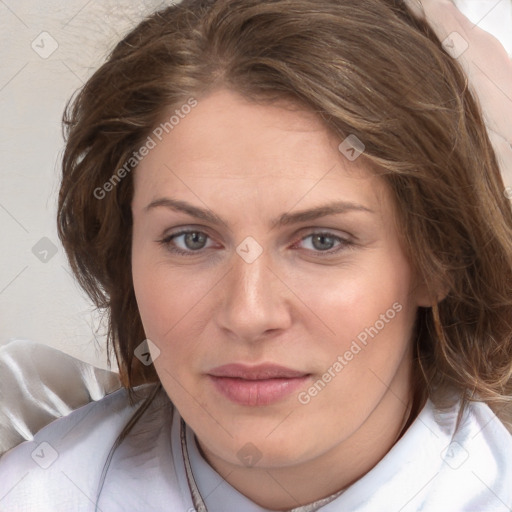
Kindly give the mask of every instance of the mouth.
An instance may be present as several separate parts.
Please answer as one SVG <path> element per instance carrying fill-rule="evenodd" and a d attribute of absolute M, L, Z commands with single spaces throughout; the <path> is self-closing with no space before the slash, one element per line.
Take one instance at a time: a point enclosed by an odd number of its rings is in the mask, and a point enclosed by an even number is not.
<path fill-rule="evenodd" d="M 255 366 L 248 366 L 240 364 L 230 364 L 211 369 L 207 375 L 216 391 L 235 404 L 246 406 L 263 406 L 272 404 L 284 399 L 306 383 L 311 374 L 272 364 L 266 364 Z"/>

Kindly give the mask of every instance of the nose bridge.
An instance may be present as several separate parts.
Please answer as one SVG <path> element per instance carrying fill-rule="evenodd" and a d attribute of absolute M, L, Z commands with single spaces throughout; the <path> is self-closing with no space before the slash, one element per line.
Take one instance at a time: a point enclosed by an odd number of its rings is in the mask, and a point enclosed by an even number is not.
<path fill-rule="evenodd" d="M 237 248 L 237 254 L 234 255 L 231 272 L 227 276 L 228 280 L 220 309 L 219 320 L 223 328 L 227 329 L 240 338 L 249 339 L 256 339 L 265 333 L 266 331 L 285 328 L 290 320 L 285 305 L 282 286 L 274 272 L 270 255 L 265 251 L 255 252 L 255 246 L 251 246 L 249 241 L 249 247 L 242 244 Z"/>
<path fill-rule="evenodd" d="M 241 306 L 247 306 L 254 310 L 257 307 L 262 307 L 272 301 L 272 280 L 273 273 L 271 272 L 268 252 L 262 250 L 258 251 L 252 246 L 248 243 L 242 244 L 237 248 L 237 254 L 234 258 L 233 265 L 233 270 L 231 278 L 231 289 L 233 296 L 237 298 L 237 304 Z"/>

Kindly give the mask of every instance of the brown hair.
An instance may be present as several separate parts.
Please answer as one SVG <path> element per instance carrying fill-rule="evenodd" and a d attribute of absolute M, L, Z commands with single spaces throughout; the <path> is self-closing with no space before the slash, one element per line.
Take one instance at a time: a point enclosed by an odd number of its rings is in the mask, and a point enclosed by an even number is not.
<path fill-rule="evenodd" d="M 290 97 L 315 112 L 341 141 L 353 134 L 365 144 L 364 159 L 390 185 L 397 206 L 404 245 L 412 264 L 430 287 L 432 297 L 438 297 L 442 287 L 447 295 L 431 308 L 419 308 L 415 330 L 416 360 L 421 378 L 416 384 L 429 394 L 455 386 L 467 401 L 474 399 L 484 400 L 505 420 L 501 407 L 512 400 L 512 212 L 479 106 L 469 90 L 462 67 L 446 53 L 428 23 L 412 15 L 402 2 L 390 0 L 244 0 L 186 1 L 151 15 L 126 36 L 68 106 L 64 118 L 66 140 L 58 218 L 59 234 L 77 279 L 98 307 L 109 313 L 109 336 L 125 386 L 131 389 L 136 383 L 159 381 L 153 368 L 140 365 L 133 352 L 145 337 L 134 294 L 130 267 L 132 174 L 126 164 L 167 112 L 218 87 L 227 87 L 254 101 L 271 102 Z M 97 192 L 124 165 L 126 171 L 100 199 Z"/>

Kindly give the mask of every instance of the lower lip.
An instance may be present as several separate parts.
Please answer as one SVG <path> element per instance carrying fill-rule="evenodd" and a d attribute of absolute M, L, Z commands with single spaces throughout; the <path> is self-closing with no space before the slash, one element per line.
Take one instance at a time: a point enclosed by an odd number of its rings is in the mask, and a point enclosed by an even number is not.
<path fill-rule="evenodd" d="M 261 380 L 248 380 L 237 378 L 209 376 L 215 387 L 219 392 L 233 402 L 239 405 L 250 406 L 263 406 L 272 404 L 281 400 L 303 386 L 309 378 L 308 376 L 293 378 L 276 378 Z"/>

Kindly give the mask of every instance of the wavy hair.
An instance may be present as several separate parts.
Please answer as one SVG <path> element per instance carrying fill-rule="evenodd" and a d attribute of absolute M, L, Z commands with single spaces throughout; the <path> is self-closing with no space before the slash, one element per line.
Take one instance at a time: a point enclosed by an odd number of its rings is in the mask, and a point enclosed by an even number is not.
<path fill-rule="evenodd" d="M 340 141 L 353 134 L 365 144 L 363 157 L 372 170 L 389 184 L 398 210 L 400 231 L 409 261 L 429 287 L 435 305 L 418 310 L 414 333 L 417 388 L 440 401 L 445 390 L 456 387 L 465 405 L 471 400 L 485 400 L 505 423 L 508 418 L 504 406 L 511 403 L 512 385 L 512 211 L 478 103 L 468 88 L 467 79 L 459 63 L 447 54 L 429 24 L 416 16 L 399 0 L 223 0 L 211 1 L 187 0 L 150 15 L 117 44 L 107 60 L 69 102 L 63 120 L 66 139 L 58 211 L 58 231 L 76 278 L 98 308 L 108 314 L 108 342 L 117 360 L 123 383 L 130 391 L 138 383 L 159 381 L 154 368 L 140 365 L 133 352 L 145 337 L 133 288 L 130 260 L 132 225 L 133 168 L 125 166 L 168 112 L 221 86 L 235 91 L 252 101 L 266 103 L 290 98 L 314 112 Z M 104 186 L 124 166 L 123 178 Z"/>

